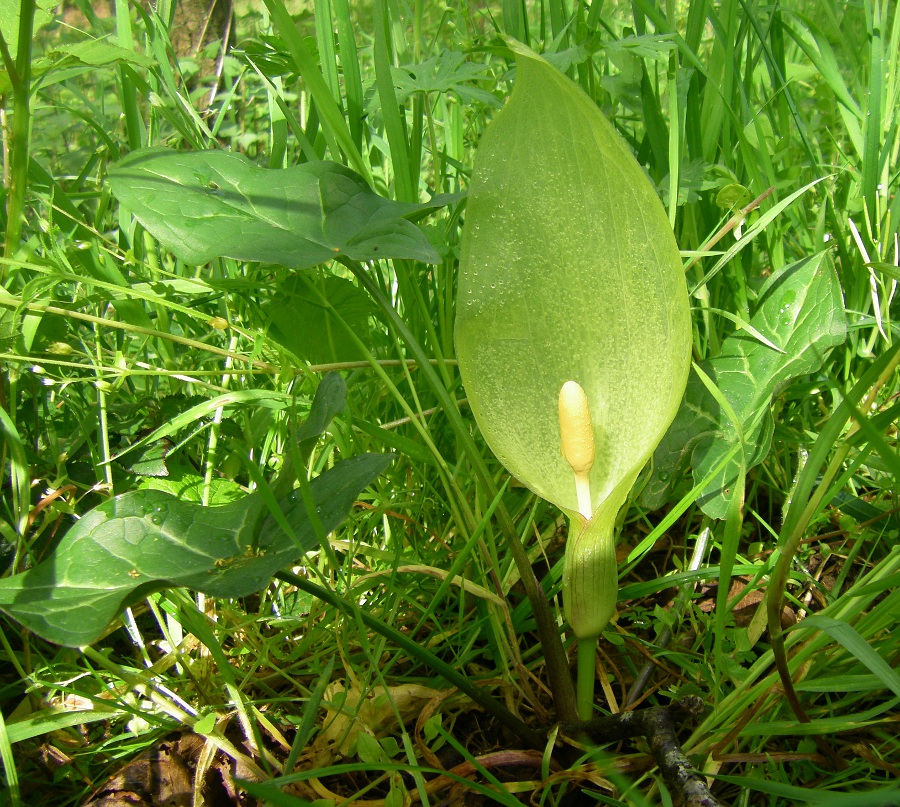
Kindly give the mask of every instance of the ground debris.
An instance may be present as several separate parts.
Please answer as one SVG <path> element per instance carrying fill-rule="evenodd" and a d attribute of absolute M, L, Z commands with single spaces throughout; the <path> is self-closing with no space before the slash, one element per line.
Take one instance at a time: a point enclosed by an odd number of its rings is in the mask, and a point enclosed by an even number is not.
<path fill-rule="evenodd" d="M 257 801 L 239 792 L 234 784 L 234 774 L 240 777 L 241 771 L 231 771 L 233 761 L 217 755 L 207 770 L 203 781 L 198 787 L 195 783 L 196 765 L 204 747 L 204 739 L 196 734 L 184 734 L 170 737 L 145 751 L 120 769 L 82 803 L 82 807 L 191 807 L 195 789 L 203 795 L 204 803 L 210 807 L 256 807 Z"/>
<path fill-rule="evenodd" d="M 698 696 L 687 696 L 667 706 L 652 707 L 594 719 L 587 721 L 562 725 L 563 732 L 574 738 L 583 737 L 598 744 L 604 744 L 641 736 L 648 740 L 654 757 L 667 784 L 681 795 L 685 807 L 719 807 L 720 803 L 711 793 L 703 777 L 696 773 L 692 764 L 682 750 L 676 736 L 676 723 L 682 723 L 702 713 L 704 709 L 703 701 Z"/>

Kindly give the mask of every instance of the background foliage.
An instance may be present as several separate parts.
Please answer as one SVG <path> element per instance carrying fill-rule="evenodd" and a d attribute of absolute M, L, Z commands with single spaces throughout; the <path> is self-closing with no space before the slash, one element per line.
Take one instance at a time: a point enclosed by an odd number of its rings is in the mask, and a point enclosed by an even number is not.
<path fill-rule="evenodd" d="M 487 4 L 317 0 L 309 6 L 238 5 L 229 52 L 174 53 L 173 3 L 161 0 L 153 11 L 117 0 L 109 17 L 84 1 L 62 10 L 38 9 L 31 37 L 27 2 L 2 6 L 5 198 L 0 323 L 2 474 L 0 540 L 6 577 L 44 559 L 83 515 L 115 494 L 158 489 L 207 506 L 235 501 L 276 481 L 325 372 L 342 372 L 348 401 L 303 463 L 310 477 L 363 453 L 396 454 L 325 545 L 294 569 L 324 596 L 279 579 L 255 596 L 228 600 L 168 589 L 137 602 L 94 648 L 59 649 L 3 617 L 0 742 L 8 804 L 86 804 L 112 773 L 149 758 L 184 759 L 184 803 L 298 803 L 318 798 L 434 801 L 467 793 L 507 804 L 558 803 L 568 794 L 606 804 L 670 803 L 642 746 L 572 751 L 558 760 L 509 751 L 527 746 L 448 688 L 437 662 L 493 695 L 531 726 L 552 725 L 553 701 L 531 611 L 502 535 L 509 528 L 521 535 L 550 598 L 558 596 L 564 529 L 558 514 L 508 477 L 477 436 L 452 357 L 456 266 L 468 176 L 479 135 L 511 90 L 511 61 L 501 33 L 531 44 L 582 85 L 631 145 L 666 204 L 692 289 L 694 356 L 710 384 L 692 376 L 698 411 L 676 421 L 683 434 L 641 479 L 621 529 L 619 619 L 605 635 L 597 663 L 604 711 L 698 693 L 708 706 L 702 723 L 682 733 L 684 749 L 730 804 L 889 803 L 897 778 L 898 648 L 890 633 L 898 615 L 895 285 L 900 274 L 897 115 L 900 87 L 900 16 L 891 2 L 573 3 L 555 0 Z M 409 207 L 449 193 L 446 205 L 417 219 L 435 265 L 409 257 L 369 263 L 363 276 L 327 262 L 296 273 L 278 263 L 218 258 L 194 268 L 163 248 L 112 194 L 111 165 L 142 147 L 216 148 L 242 154 L 258 167 L 286 168 L 325 158 L 344 164 L 379 195 Z M 809 299 L 801 346 L 812 359 L 781 375 L 751 367 L 752 387 L 721 381 L 710 369 L 789 349 L 765 306 L 769 279 L 793 265 L 815 269 L 834 283 Z M 733 451 L 735 490 L 711 508 L 701 483 L 711 457 L 693 447 L 707 440 Z M 790 660 L 779 659 L 760 602 L 767 593 L 786 632 Z M 800 722 L 781 693 L 775 662 L 786 664 L 809 722 Z M 426 770 L 467 764 L 473 781 L 435 786 Z M 290 786 L 238 796 L 229 776 Z"/>

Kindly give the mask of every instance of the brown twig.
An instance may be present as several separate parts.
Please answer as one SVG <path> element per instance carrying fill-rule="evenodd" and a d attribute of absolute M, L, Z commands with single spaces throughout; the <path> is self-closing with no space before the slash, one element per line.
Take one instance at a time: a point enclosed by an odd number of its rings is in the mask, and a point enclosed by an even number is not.
<path fill-rule="evenodd" d="M 584 737 L 597 744 L 603 744 L 629 739 L 640 736 L 646 737 L 658 766 L 667 784 L 681 795 L 685 807 L 720 807 L 720 803 L 711 793 L 704 779 L 696 773 L 692 764 L 682 750 L 676 736 L 675 724 L 688 721 L 702 712 L 704 707 L 701 699 L 696 696 L 688 696 L 663 707 L 653 707 L 575 723 L 563 723 L 562 731 L 572 737 Z"/>
<path fill-rule="evenodd" d="M 747 215 L 755 209 L 770 195 L 775 191 L 774 186 L 769 188 L 762 194 L 752 201 L 746 206 L 737 211 L 701 248 L 698 252 L 685 268 L 685 273 L 704 257 L 710 253 L 712 249 L 725 235 L 733 230 L 744 221 Z"/>

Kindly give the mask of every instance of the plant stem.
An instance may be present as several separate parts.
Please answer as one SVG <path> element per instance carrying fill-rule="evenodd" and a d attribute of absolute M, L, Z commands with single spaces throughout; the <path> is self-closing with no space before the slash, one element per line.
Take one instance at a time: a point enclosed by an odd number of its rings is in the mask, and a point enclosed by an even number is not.
<path fill-rule="evenodd" d="M 593 715 L 593 707 L 597 637 L 577 639 L 577 687 L 576 691 L 578 716 L 581 721 L 590 720 Z"/>
<path fill-rule="evenodd" d="M 114 483 L 112 471 L 108 421 L 108 411 L 106 393 L 108 384 L 101 379 L 99 370 L 95 369 L 95 373 L 97 377 L 96 387 L 98 416 L 98 438 L 100 454 L 105 482 L 110 495 L 114 495 Z M 101 342 L 95 326 L 95 343 L 97 363 L 102 366 Z"/>
<path fill-rule="evenodd" d="M 68 318 L 98 324 L 108 328 L 116 329 L 139 335 L 162 339 L 200 351 L 228 358 L 251 365 L 255 369 L 264 372 L 276 372 L 280 369 L 265 362 L 239 355 L 201 341 L 191 339 L 178 335 L 100 317 L 59 307 L 23 301 L 20 297 L 10 296 L 0 297 L 0 306 L 15 308 L 21 307 L 26 310 L 55 314 Z"/>
<path fill-rule="evenodd" d="M 10 185 L 7 208 L 7 221 L 4 256 L 11 259 L 17 251 L 21 239 L 27 181 L 29 152 L 31 59 L 32 38 L 35 10 L 35 0 L 21 0 L 16 60 L 13 66 L 5 41 L 2 47 L 3 60 L 8 73 L 14 96 L 12 132 L 11 136 Z M 6 265 L 0 265 L 0 283 L 5 279 Z"/>
<path fill-rule="evenodd" d="M 589 479 L 587 474 L 580 474 L 576 476 L 576 490 L 579 512 L 586 520 L 590 520 L 591 514 L 591 497 Z"/>

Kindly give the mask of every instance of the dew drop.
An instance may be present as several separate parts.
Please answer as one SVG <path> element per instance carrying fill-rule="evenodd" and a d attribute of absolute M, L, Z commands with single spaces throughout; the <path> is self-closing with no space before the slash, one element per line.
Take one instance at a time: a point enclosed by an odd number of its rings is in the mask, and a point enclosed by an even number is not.
<path fill-rule="evenodd" d="M 137 546 L 143 541 L 146 536 L 146 534 L 143 528 L 137 530 L 126 527 L 123 534 L 124 541 L 133 546 Z"/>

